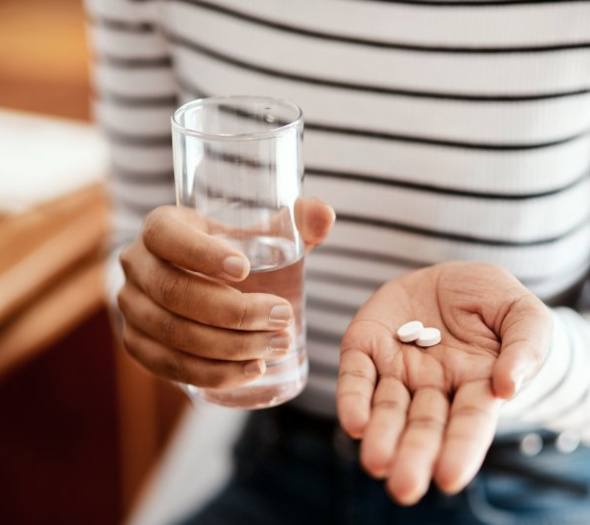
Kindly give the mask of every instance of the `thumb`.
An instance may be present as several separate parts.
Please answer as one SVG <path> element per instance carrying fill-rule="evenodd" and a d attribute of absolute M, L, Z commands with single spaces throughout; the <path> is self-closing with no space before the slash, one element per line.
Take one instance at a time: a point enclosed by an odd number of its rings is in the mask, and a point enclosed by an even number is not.
<path fill-rule="evenodd" d="M 319 199 L 315 198 L 299 198 L 295 205 L 295 218 L 297 227 L 301 235 L 307 252 L 322 242 L 327 236 L 331 229 L 336 217 L 333 208 Z"/>
<path fill-rule="evenodd" d="M 501 349 L 492 373 L 493 390 L 496 396 L 507 399 L 515 395 L 524 381 L 537 373 L 543 361 L 550 344 L 552 327 L 552 319 L 549 311 L 541 301 L 530 293 L 518 299 L 510 306 L 503 319 L 500 327 Z"/>

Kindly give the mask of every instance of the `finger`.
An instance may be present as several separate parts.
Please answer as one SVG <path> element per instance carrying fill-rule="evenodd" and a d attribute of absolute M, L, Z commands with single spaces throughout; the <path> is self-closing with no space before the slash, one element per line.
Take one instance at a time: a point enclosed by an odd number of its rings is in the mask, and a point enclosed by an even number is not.
<path fill-rule="evenodd" d="M 479 469 L 493 438 L 497 424 L 501 402 L 492 392 L 490 383 L 487 379 L 468 383 L 460 387 L 456 394 L 451 408 L 451 412 L 441 451 L 434 476 L 437 483 L 441 490 L 448 493 L 456 493 L 465 487 L 473 478 Z"/>
<path fill-rule="evenodd" d="M 167 347 L 149 337 L 126 322 L 123 334 L 123 343 L 127 351 L 141 364 L 153 373 L 171 380 L 208 388 L 231 388 L 250 382 L 262 376 L 266 369 L 265 362 L 261 360 L 253 360 L 236 362 L 218 361 L 193 356 Z"/>
<path fill-rule="evenodd" d="M 379 381 L 373 399 L 370 420 L 364 432 L 360 455 L 362 464 L 367 471 L 375 477 L 385 477 L 391 462 L 400 435 L 405 425 L 407 412 L 410 401 L 410 395 L 405 386 L 397 379 L 393 377 L 382 377 Z"/>
<path fill-rule="evenodd" d="M 352 348 L 343 348 L 341 353 L 339 374 L 337 386 L 337 410 L 340 423 L 345 431 L 354 438 L 360 438 L 363 434 L 371 413 L 371 402 L 376 380 L 376 370 L 372 360 L 365 352 Z"/>
<path fill-rule="evenodd" d="M 261 358 L 271 359 L 283 356 L 290 350 L 291 338 L 287 331 L 273 332 L 246 332 L 223 329 L 194 322 L 173 314 L 159 306 L 133 285 L 128 282 L 118 296 L 118 303 L 126 321 L 139 328 L 148 335 L 166 346 L 205 358 L 225 360 L 245 360 Z"/>
<path fill-rule="evenodd" d="M 231 281 L 241 281 L 248 275 L 250 268 L 249 262 L 246 256 L 223 240 L 211 236 L 206 233 L 207 225 L 195 210 L 171 206 L 162 206 L 151 212 L 145 220 L 142 239 L 147 249 L 156 256 L 188 270 Z"/>
<path fill-rule="evenodd" d="M 407 425 L 396 451 L 387 484 L 387 489 L 398 502 L 405 505 L 410 505 L 415 503 L 427 492 L 436 460 L 440 450 L 448 415 L 449 405 L 447 397 L 441 390 L 434 388 L 423 388 L 415 392 L 409 411 Z"/>
<path fill-rule="evenodd" d="M 243 293 L 228 285 L 197 275 L 186 272 L 157 258 L 146 249 L 141 242 L 135 242 L 121 254 L 121 263 L 128 279 L 163 308 L 188 319 L 212 326 L 238 330 L 278 330 L 287 328 L 293 320 L 293 311 L 290 303 L 283 298 L 269 294 L 257 293 Z"/>
<path fill-rule="evenodd" d="M 495 363 L 492 375 L 493 381 L 493 392 L 499 397 L 507 399 L 513 396 L 519 389 L 525 379 L 532 376 L 537 372 L 543 361 L 550 344 L 552 325 L 552 319 L 549 311 L 540 300 L 531 294 L 527 294 L 514 302 L 510 307 L 503 320 L 500 329 L 500 334 L 502 343 L 499 356 Z"/>
<path fill-rule="evenodd" d="M 300 198 L 296 201 L 295 208 L 295 215 L 297 227 L 308 251 L 322 242 L 328 234 L 331 229 L 336 217 L 333 208 L 316 198 Z"/>

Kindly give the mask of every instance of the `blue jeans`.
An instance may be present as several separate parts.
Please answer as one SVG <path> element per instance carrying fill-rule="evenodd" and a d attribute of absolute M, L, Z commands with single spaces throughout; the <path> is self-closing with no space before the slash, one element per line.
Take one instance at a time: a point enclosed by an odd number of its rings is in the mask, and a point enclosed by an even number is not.
<path fill-rule="evenodd" d="M 383 482 L 372 479 L 359 467 L 357 445 L 340 431 L 334 422 L 312 417 L 288 406 L 252 413 L 235 449 L 235 470 L 226 487 L 199 513 L 183 521 L 182 525 L 398 525 L 590 525 L 590 448 L 580 447 L 569 455 L 558 452 L 551 434 L 543 434 L 545 445 L 541 453 L 532 458 L 520 454 L 517 438 L 506 440 L 493 446 L 480 473 L 467 489 L 455 496 L 446 496 L 433 487 L 419 503 L 412 507 L 400 507 L 393 502 L 384 490 Z"/>

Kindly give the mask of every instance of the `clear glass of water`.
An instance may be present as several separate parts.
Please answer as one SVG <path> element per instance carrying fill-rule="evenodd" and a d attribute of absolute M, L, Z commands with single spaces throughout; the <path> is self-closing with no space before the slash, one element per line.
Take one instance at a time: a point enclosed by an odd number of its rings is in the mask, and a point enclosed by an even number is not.
<path fill-rule="evenodd" d="M 200 393 L 207 401 L 223 405 L 250 409 L 274 406 L 293 398 L 301 392 L 307 382 L 308 362 L 305 347 L 303 244 L 295 223 L 295 204 L 300 195 L 303 172 L 301 145 L 303 121 L 301 109 L 289 102 L 267 97 L 234 96 L 198 99 L 181 106 L 172 117 L 174 167 L 177 205 L 194 209 L 205 220 L 209 234 L 222 238 L 243 252 L 251 263 L 251 272 L 243 282 L 231 285 L 245 292 L 263 292 L 285 297 L 292 305 L 296 319 L 292 329 L 292 347 L 286 357 L 266 361 L 266 372 L 261 378 L 242 387 L 231 389 L 200 389 Z M 195 394 L 195 387 L 186 387 Z"/>

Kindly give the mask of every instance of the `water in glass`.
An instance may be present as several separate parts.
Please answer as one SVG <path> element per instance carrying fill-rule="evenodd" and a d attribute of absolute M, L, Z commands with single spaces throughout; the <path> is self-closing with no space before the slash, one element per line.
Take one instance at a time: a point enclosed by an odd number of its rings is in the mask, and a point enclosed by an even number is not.
<path fill-rule="evenodd" d="M 251 271 L 247 279 L 235 286 L 243 292 L 261 292 L 281 296 L 290 302 L 294 311 L 295 321 L 291 327 L 292 333 L 292 345 L 288 354 L 283 358 L 266 361 L 266 372 L 260 379 L 238 388 L 226 389 L 202 389 L 203 396 L 208 400 L 222 405 L 250 409 L 270 407 L 283 403 L 297 396 L 306 384 L 308 370 L 305 346 L 304 305 L 304 259 L 294 243 L 286 239 L 274 237 L 254 237 L 247 239 L 225 239 L 246 254 L 251 264 Z"/>

